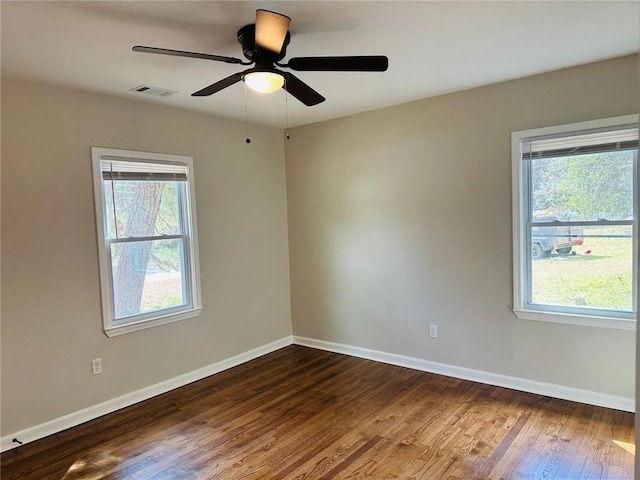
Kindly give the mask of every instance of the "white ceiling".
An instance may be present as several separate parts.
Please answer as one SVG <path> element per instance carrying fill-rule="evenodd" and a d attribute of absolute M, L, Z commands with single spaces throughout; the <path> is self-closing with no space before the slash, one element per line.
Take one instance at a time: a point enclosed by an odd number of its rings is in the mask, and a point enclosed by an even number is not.
<path fill-rule="evenodd" d="M 36 2 L 3 0 L 0 4 L 1 23 L 2 75 L 46 82 L 175 106 L 245 120 L 244 86 L 241 82 L 209 97 L 190 97 L 191 93 L 246 67 L 196 59 L 134 53 L 130 47 L 140 45 L 209 53 L 244 58 L 235 35 L 239 27 L 253 22 L 256 8 L 264 8 L 291 16 L 291 38 L 287 56 L 342 55 L 387 55 L 391 66 L 385 73 L 302 72 L 295 74 L 327 98 L 324 103 L 307 108 L 290 96 L 287 103 L 283 91 L 266 96 L 248 92 L 248 118 L 253 122 L 282 127 L 286 124 L 286 105 L 290 126 L 306 124 L 455 91 L 637 52 L 640 44 L 640 2 L 634 1 L 441 2 L 359 1 L 200 2 L 180 1 Z M 142 84 L 179 91 L 170 98 L 143 97 L 128 90 Z"/>

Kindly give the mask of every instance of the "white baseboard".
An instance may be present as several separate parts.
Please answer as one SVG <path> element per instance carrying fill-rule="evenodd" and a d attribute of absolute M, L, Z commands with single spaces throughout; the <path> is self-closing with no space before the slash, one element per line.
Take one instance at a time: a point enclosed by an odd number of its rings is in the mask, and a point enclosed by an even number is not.
<path fill-rule="evenodd" d="M 88 421 L 148 399 L 244 363 L 292 344 L 292 335 L 235 356 L 156 384 L 54 419 L 44 423 L 4 436 L 0 440 L 0 451 L 5 451 L 20 446 L 12 440 L 16 438 L 25 444 L 78 425 Z"/>
<path fill-rule="evenodd" d="M 0 451 L 7 451 L 20 445 L 12 441 L 16 438 L 25 444 L 56 433 L 180 387 L 207 377 L 293 344 L 357 357 L 442 375 L 573 401 L 631 412 L 635 412 L 635 400 L 631 398 L 621 397 L 571 387 L 498 374 L 430 361 L 422 359 L 342 344 L 297 336 L 289 336 L 216 363 L 159 383 L 54 419 L 0 438 Z"/>
<path fill-rule="evenodd" d="M 620 397 L 572 387 L 515 377 L 456 366 L 385 352 L 297 336 L 293 336 L 293 343 L 299 345 L 348 355 L 413 369 L 477 382 L 541 395 L 630 412 L 635 412 L 635 402 L 633 398 Z"/>

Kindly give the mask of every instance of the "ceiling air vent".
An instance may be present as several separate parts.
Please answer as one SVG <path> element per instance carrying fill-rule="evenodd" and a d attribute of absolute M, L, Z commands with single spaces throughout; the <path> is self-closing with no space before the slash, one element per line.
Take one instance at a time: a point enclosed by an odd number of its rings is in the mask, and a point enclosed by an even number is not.
<path fill-rule="evenodd" d="M 129 90 L 130 91 L 143 94 L 148 95 L 159 97 L 169 97 L 179 92 L 176 91 L 144 85 L 140 85 Z"/>

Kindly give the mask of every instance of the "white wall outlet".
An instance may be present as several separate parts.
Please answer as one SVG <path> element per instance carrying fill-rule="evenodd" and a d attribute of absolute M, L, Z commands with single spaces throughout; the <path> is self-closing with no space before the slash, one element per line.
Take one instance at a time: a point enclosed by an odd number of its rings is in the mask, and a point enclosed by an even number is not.
<path fill-rule="evenodd" d="M 437 325 L 433 324 L 429 324 L 429 336 L 432 338 L 437 338 L 438 336 L 438 332 Z"/>
<path fill-rule="evenodd" d="M 93 375 L 97 375 L 102 373 L 102 362 L 101 358 L 96 358 L 92 360 L 92 373 Z"/>

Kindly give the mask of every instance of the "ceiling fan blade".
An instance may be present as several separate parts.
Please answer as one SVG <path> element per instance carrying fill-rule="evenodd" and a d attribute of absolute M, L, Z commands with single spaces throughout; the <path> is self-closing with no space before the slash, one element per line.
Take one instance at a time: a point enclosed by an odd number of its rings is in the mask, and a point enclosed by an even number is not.
<path fill-rule="evenodd" d="M 328 57 L 301 57 L 291 58 L 286 66 L 297 71 L 348 71 L 379 72 L 386 71 L 388 67 L 388 58 L 385 56 L 330 56 Z"/>
<path fill-rule="evenodd" d="M 192 94 L 192 96 L 208 96 L 213 94 L 238 82 L 242 80 L 242 77 L 245 72 L 238 72 L 217 82 L 202 89 Z"/>
<path fill-rule="evenodd" d="M 262 9 L 256 10 L 255 37 L 255 43 L 257 47 L 279 54 L 282 48 L 291 20 L 288 16 Z"/>
<path fill-rule="evenodd" d="M 325 98 L 301 80 L 289 72 L 277 72 L 282 74 L 285 78 L 285 83 L 283 87 L 285 90 L 300 101 L 307 106 L 313 106 L 323 102 Z"/>
<path fill-rule="evenodd" d="M 208 54 L 160 48 L 144 46 L 135 46 L 131 49 L 136 52 L 157 54 L 184 57 L 203 59 L 235 64 L 243 64 L 242 60 L 237 58 Z"/>

